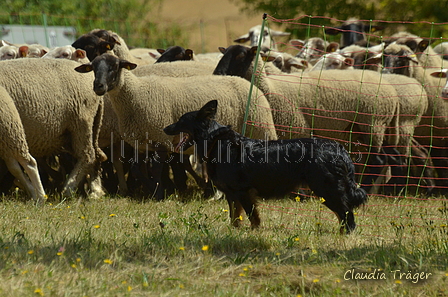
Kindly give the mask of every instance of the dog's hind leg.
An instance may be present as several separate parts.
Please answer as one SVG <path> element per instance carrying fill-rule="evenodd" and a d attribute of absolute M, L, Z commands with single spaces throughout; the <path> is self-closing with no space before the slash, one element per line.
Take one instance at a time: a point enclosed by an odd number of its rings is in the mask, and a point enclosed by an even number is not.
<path fill-rule="evenodd" d="M 257 202 L 256 200 L 257 196 L 255 190 L 251 191 L 246 192 L 248 193 L 241 193 L 240 200 L 241 204 L 245 211 L 251 223 L 251 228 L 258 228 L 260 225 L 260 220 L 259 213 L 257 207 Z"/>

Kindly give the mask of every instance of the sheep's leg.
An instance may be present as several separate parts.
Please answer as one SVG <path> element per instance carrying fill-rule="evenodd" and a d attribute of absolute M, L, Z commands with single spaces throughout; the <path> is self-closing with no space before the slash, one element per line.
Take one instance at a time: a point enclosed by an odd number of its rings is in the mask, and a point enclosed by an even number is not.
<path fill-rule="evenodd" d="M 93 146 L 92 137 L 92 128 L 87 121 L 79 124 L 77 131 L 72 131 L 72 147 L 74 156 L 77 161 L 66 182 L 62 194 L 68 196 L 74 193 L 76 189 L 88 174 L 93 174 L 96 166 L 96 159 L 97 155 Z M 92 194 L 96 196 L 101 196 L 102 192 L 97 193 L 93 193 L 93 191 L 98 191 L 98 187 L 91 187 Z"/>
<path fill-rule="evenodd" d="M 8 168 L 11 173 L 19 180 L 20 184 L 24 187 L 26 192 L 30 196 L 39 203 L 43 201 L 45 193 L 41 184 L 39 175 L 37 167 L 37 162 L 32 158 L 28 160 L 22 157 L 19 157 L 18 160 L 11 158 L 7 158 L 5 161 Z M 29 178 L 25 175 L 20 166 L 19 161 L 27 172 Z"/>
<path fill-rule="evenodd" d="M 30 155 L 28 155 L 27 158 L 23 157 L 18 158 L 18 161 L 20 164 L 24 169 L 28 176 L 31 181 L 32 185 L 34 189 L 33 197 L 36 201 L 37 204 L 40 204 L 44 202 L 45 196 L 45 192 L 41 182 L 37 164 L 36 160 Z"/>

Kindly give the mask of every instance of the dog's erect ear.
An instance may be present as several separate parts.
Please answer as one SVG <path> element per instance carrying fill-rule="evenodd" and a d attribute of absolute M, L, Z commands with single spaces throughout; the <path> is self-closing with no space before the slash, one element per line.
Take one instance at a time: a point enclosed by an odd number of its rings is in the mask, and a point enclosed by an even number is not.
<path fill-rule="evenodd" d="M 217 110 L 217 104 L 218 104 L 217 100 L 212 100 L 205 104 L 199 111 L 196 117 L 198 119 L 212 119 L 215 117 Z"/>

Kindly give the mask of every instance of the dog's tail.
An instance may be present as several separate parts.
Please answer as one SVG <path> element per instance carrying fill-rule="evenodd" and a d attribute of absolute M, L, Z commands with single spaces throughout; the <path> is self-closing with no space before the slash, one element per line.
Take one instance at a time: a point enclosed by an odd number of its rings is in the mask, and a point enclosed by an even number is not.
<path fill-rule="evenodd" d="M 367 193 L 364 189 L 360 188 L 358 188 L 356 184 L 350 190 L 350 195 L 348 201 L 349 207 L 353 209 L 354 208 L 358 207 L 361 205 L 366 203 L 368 199 Z"/>

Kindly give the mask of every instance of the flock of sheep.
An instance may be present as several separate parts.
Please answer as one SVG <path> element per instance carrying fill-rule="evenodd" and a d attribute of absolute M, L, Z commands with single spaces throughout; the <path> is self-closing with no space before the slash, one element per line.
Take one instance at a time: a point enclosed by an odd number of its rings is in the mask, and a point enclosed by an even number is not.
<path fill-rule="evenodd" d="M 38 203 L 44 202 L 48 191 L 55 191 L 63 195 L 84 192 L 91 197 L 101 197 L 107 192 L 125 195 L 139 192 L 160 199 L 176 190 L 187 190 L 187 170 L 205 191 L 211 188 L 206 178 L 195 172 L 188 157 L 195 152 L 174 153 L 175 140 L 163 133 L 163 128 L 176 121 L 184 113 L 196 110 L 214 98 L 220 102 L 218 120 L 240 131 L 245 124 L 249 137 L 263 139 L 292 138 L 316 136 L 334 139 L 344 143 L 358 165 L 361 185 L 371 191 L 378 191 L 377 183 L 383 183 L 382 191 L 398 193 L 409 186 L 422 186 L 426 194 L 443 193 L 447 189 L 448 171 L 446 148 L 448 120 L 443 53 L 436 53 L 427 40 L 406 32 L 397 33 L 381 44 L 365 45 L 362 23 L 353 21 L 346 24 L 351 29 L 333 28 L 326 34 L 343 33 L 340 43 L 330 43 L 318 37 L 301 40 L 291 40 L 290 44 L 298 49 L 295 55 L 277 51 L 274 38 L 290 34 L 256 26 L 234 41 L 239 43 L 250 42 L 249 46 L 233 45 L 211 54 L 194 54 L 192 50 L 174 46 L 164 50 L 130 49 L 118 34 L 107 30 L 95 29 L 81 36 L 71 45 L 50 49 L 37 45 L 15 45 L 3 40 L 0 49 L 0 98 L 3 107 L 0 111 L 0 156 L 4 161 L 0 166 L 1 191 L 6 192 L 17 185 Z M 108 68 L 94 73 L 91 62 L 101 54 L 108 62 Z M 251 88 L 252 79 L 256 86 Z"/>

